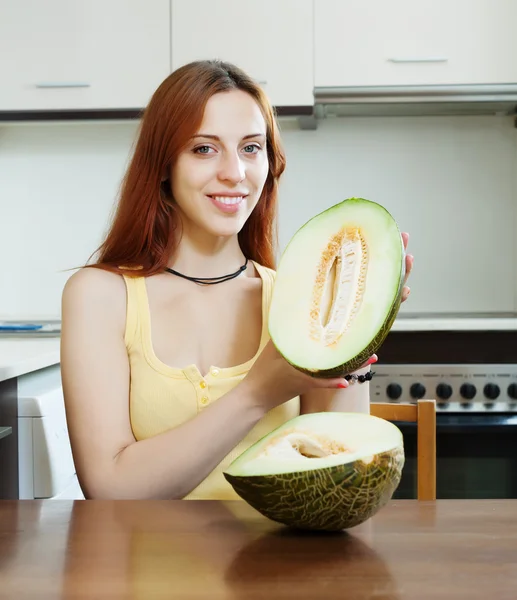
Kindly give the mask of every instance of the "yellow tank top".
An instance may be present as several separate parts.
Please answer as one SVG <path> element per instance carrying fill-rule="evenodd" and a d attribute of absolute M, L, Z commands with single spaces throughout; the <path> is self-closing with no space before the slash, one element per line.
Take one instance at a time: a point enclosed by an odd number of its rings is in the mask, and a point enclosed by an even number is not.
<path fill-rule="evenodd" d="M 172 367 L 160 361 L 154 353 L 151 335 L 149 307 L 145 277 L 124 277 L 127 290 L 127 306 L 125 340 L 130 366 L 130 395 L 129 402 L 131 426 L 136 440 L 146 439 L 174 428 L 193 418 L 205 408 L 233 389 L 245 376 L 268 341 L 268 314 L 275 272 L 254 262 L 262 281 L 262 332 L 259 350 L 255 356 L 247 362 L 231 367 L 223 368 L 213 365 L 204 376 L 195 365 L 188 365 L 183 368 Z M 248 433 L 218 465 L 185 499 L 213 499 L 230 500 L 239 498 L 224 478 L 223 471 L 236 457 L 269 432 L 299 414 L 299 398 L 296 397 L 268 412 Z"/>

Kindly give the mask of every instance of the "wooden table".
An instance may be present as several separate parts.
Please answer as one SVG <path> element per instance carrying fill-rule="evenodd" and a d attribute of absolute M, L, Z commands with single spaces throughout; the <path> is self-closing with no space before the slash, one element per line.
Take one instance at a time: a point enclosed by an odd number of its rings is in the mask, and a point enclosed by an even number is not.
<path fill-rule="evenodd" d="M 517 501 L 393 501 L 367 523 L 347 532 L 335 534 L 310 534 L 293 532 L 264 518 L 243 502 L 167 501 L 18 501 L 0 500 L 0 599 L 140 599 L 167 598 L 182 599 L 284 599 L 403 600 L 452 599 L 515 600 L 517 596 Z"/>

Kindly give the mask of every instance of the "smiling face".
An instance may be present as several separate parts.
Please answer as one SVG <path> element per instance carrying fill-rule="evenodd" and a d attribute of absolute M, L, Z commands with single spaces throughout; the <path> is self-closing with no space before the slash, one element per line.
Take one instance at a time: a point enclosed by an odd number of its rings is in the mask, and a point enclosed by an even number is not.
<path fill-rule="evenodd" d="M 240 90 L 233 90 L 213 95 L 207 102 L 202 122 L 198 131 L 178 157 L 171 174 L 172 194 L 179 208 L 184 231 L 198 233 L 203 232 L 212 236 L 225 237 L 236 235 L 240 231 L 259 200 L 269 169 L 266 142 L 266 124 L 259 106 L 249 94 Z"/>

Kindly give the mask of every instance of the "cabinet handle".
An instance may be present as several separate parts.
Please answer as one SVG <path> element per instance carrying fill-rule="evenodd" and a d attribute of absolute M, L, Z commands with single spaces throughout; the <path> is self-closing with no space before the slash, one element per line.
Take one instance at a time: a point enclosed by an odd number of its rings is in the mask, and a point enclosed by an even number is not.
<path fill-rule="evenodd" d="M 448 62 L 448 58 L 444 57 L 410 57 L 406 58 L 398 57 L 394 57 L 392 58 L 387 58 L 388 62 L 399 63 L 429 63 Z"/>
<path fill-rule="evenodd" d="M 44 89 L 61 88 L 84 88 L 91 87 L 91 84 L 84 82 L 44 82 L 35 84 L 35 87 Z"/>

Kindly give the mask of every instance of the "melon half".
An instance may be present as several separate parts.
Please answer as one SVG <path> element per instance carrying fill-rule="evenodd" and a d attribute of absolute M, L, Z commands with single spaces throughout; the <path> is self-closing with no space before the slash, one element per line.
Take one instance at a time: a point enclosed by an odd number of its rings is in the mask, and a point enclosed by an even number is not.
<path fill-rule="evenodd" d="M 295 233 L 282 255 L 276 274 L 269 314 L 269 331 L 272 342 L 283 357 L 296 368 L 315 377 L 331 378 L 344 375 L 357 369 L 380 348 L 391 328 L 400 307 L 405 271 L 405 253 L 401 233 L 393 217 L 384 207 L 372 201 L 360 198 L 351 198 L 339 203 L 312 218 Z"/>
<path fill-rule="evenodd" d="M 338 531 L 359 525 L 374 515 L 389 501 L 400 482 L 404 461 L 403 437 L 401 431 L 389 421 L 365 414 L 321 412 L 301 415 L 290 420 L 264 437 L 239 456 L 225 471 L 224 476 L 239 496 L 263 515 L 274 521 L 296 529 L 328 531 Z"/>

